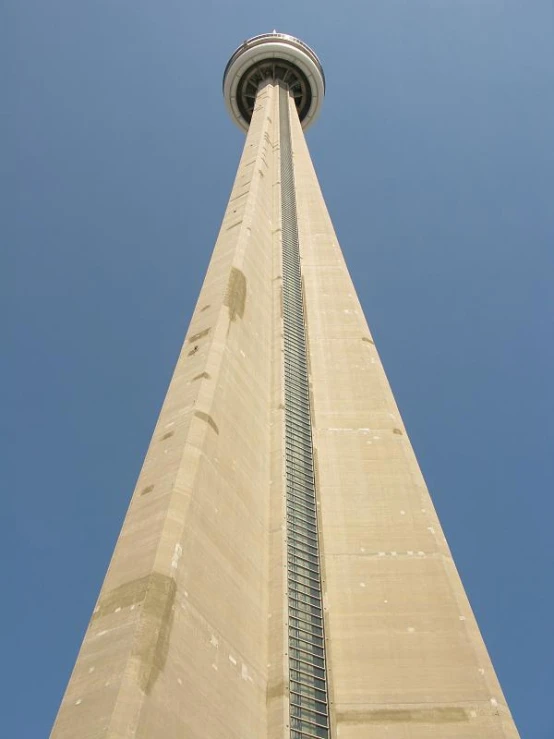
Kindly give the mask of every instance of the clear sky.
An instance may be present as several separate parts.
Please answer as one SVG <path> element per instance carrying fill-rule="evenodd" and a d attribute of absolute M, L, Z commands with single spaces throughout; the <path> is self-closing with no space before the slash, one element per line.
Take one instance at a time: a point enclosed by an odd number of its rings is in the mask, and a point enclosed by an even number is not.
<path fill-rule="evenodd" d="M 110 557 L 214 244 L 244 139 L 225 114 L 220 80 L 228 56 L 245 37 L 276 29 L 299 36 L 314 47 L 324 65 L 329 88 L 321 117 L 308 136 L 312 155 L 352 275 L 496 669 L 524 739 L 554 739 L 554 564 L 553 343 L 554 205 L 554 12 L 552 0 L 284 0 L 278 3 L 217 0 L 4 0 L 0 5 L 0 43 L 5 59 L 2 177 L 3 289 L 8 361 L 3 370 L 4 451 L 2 509 L 2 626 L 3 736 L 17 739 L 47 737 Z"/>

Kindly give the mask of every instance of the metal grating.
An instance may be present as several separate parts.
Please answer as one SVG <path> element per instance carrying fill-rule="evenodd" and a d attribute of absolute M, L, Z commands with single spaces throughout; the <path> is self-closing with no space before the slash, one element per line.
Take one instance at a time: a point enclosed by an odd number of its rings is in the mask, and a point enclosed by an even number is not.
<path fill-rule="evenodd" d="M 290 739 L 326 739 L 330 736 L 324 632 L 312 439 L 304 314 L 289 110 L 289 87 L 281 84 L 279 89 L 281 174 L 284 351 L 286 499 L 287 510 L 288 622 L 290 724 Z"/>

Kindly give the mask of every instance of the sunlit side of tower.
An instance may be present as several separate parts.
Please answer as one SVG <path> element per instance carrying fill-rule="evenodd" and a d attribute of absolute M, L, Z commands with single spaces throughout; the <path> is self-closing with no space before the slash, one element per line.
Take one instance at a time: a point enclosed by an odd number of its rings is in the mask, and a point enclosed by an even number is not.
<path fill-rule="evenodd" d="M 297 39 L 273 32 L 248 40 L 233 54 L 224 74 L 224 94 L 231 117 L 247 132 L 243 154 L 213 255 L 122 530 L 51 735 L 55 739 L 388 739 L 515 739 L 518 735 L 458 575 L 345 264 L 313 168 L 303 131 L 317 118 L 323 100 L 325 79 L 315 52 Z"/>

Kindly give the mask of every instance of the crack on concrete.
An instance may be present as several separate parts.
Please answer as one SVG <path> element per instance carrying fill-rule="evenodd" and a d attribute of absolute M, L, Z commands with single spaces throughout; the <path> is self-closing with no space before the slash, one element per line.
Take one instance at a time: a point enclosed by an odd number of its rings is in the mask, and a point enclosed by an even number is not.
<path fill-rule="evenodd" d="M 442 724 L 469 721 L 469 713 L 462 707 L 436 707 L 435 708 L 409 709 L 380 709 L 361 711 L 337 711 L 337 723 L 360 724 L 383 723 L 387 724 L 396 723 L 413 723 Z"/>
<path fill-rule="evenodd" d="M 214 430 L 216 434 L 219 434 L 219 430 L 217 425 L 213 419 L 210 415 L 204 412 L 200 411 L 195 411 L 194 415 L 198 418 L 206 422 Z"/>
<path fill-rule="evenodd" d="M 201 379 L 210 379 L 210 377 L 211 377 L 209 373 L 204 371 L 204 372 L 201 373 L 193 377 L 192 381 L 195 381 Z"/>
<path fill-rule="evenodd" d="M 192 336 L 188 339 L 189 343 L 192 343 L 204 337 L 209 333 L 211 329 L 207 328 L 202 331 Z"/>

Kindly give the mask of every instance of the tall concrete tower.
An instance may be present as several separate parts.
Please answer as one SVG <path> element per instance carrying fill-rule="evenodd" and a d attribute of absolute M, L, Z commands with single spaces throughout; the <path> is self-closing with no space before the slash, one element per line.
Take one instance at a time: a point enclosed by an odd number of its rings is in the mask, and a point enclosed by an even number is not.
<path fill-rule="evenodd" d="M 506 739 L 518 736 L 440 526 L 349 275 L 318 184 L 303 133 L 320 112 L 325 86 L 322 66 L 312 50 L 296 38 L 272 32 L 247 40 L 232 56 L 224 73 L 224 97 L 232 118 L 247 133 L 243 154 L 211 262 L 116 548 L 51 736 L 57 739 Z"/>

